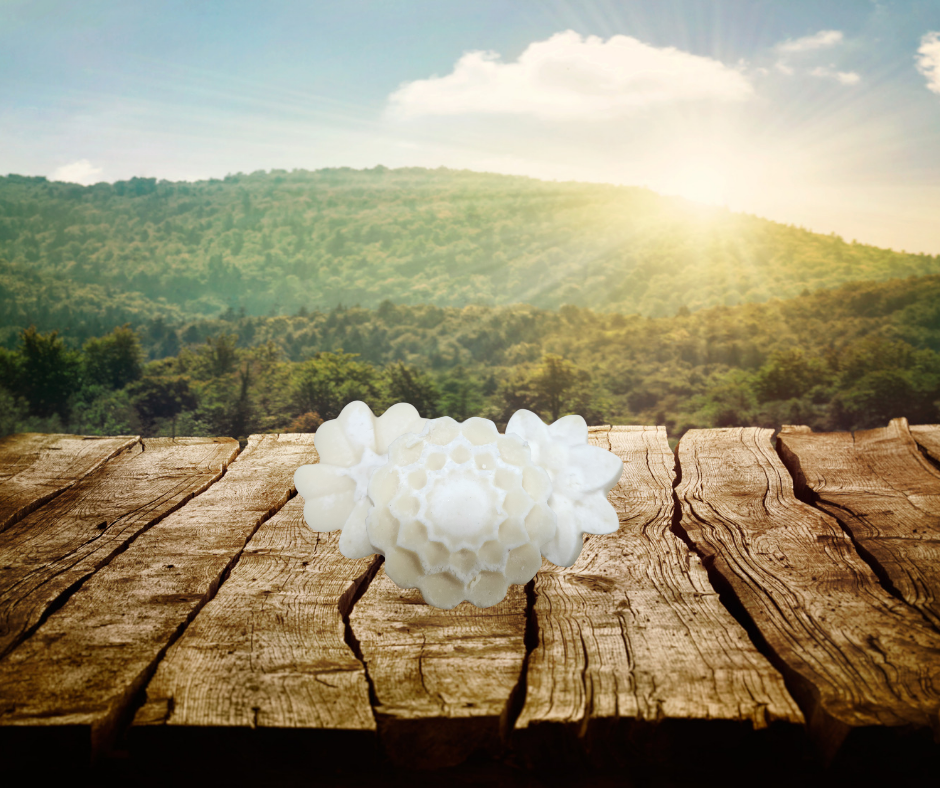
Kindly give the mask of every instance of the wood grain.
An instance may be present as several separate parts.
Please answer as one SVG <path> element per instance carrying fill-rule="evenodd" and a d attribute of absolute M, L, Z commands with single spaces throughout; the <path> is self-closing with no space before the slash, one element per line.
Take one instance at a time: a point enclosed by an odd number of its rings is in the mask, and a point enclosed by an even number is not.
<path fill-rule="evenodd" d="M 716 729 L 727 732 L 721 723 L 736 722 L 761 730 L 774 722 L 802 724 L 803 716 L 786 689 L 781 674 L 758 652 L 743 629 L 720 602 L 697 555 L 672 533 L 674 462 L 663 427 L 617 427 L 592 430 L 591 442 L 616 453 L 624 462 L 624 475 L 608 497 L 620 516 L 620 528 L 614 535 L 590 536 L 577 563 L 566 569 L 546 562 L 536 578 L 534 611 L 539 642 L 528 658 L 526 701 L 516 725 L 520 734 L 530 738 L 529 749 L 548 750 L 546 742 L 563 738 L 562 729 L 591 749 L 601 734 L 608 739 L 614 733 L 622 746 L 637 722 L 712 720 Z M 618 722 L 620 731 L 610 730 Z"/>
<path fill-rule="evenodd" d="M 916 610 L 886 592 L 834 518 L 795 499 L 792 480 L 770 444 L 771 429 L 689 430 L 677 447 L 683 479 L 676 491 L 682 506 L 681 526 L 740 602 L 807 716 L 810 730 L 826 757 L 833 757 L 851 733 L 881 726 L 911 730 L 936 725 L 940 708 L 940 637 Z"/>
<path fill-rule="evenodd" d="M 8 436 L 0 439 L 0 532 L 53 498 L 124 449 L 137 442 L 137 436 L 103 437 L 29 433 Z"/>
<path fill-rule="evenodd" d="M 526 602 L 523 587 L 512 585 L 506 598 L 494 607 L 479 609 L 465 601 L 452 610 L 437 609 L 424 603 L 418 590 L 401 590 L 381 569 L 351 613 L 350 621 L 375 692 L 374 710 L 383 749 L 392 763 L 413 768 L 435 768 L 459 763 L 476 750 L 499 751 L 503 745 L 502 737 L 510 725 L 511 697 L 518 684 L 525 655 L 524 641 Z"/>
<path fill-rule="evenodd" d="M 378 555 L 354 562 L 343 557 L 338 548 L 339 532 L 317 534 L 303 523 L 303 499 L 298 495 L 262 526 L 251 539 L 226 582 L 167 653 L 147 689 L 146 702 L 135 718 L 137 741 L 151 740 L 165 727 L 268 728 L 376 732 L 364 668 L 345 640 L 345 619 L 358 587 L 369 579 L 379 563 Z"/>
<path fill-rule="evenodd" d="M 917 443 L 935 463 L 940 463 L 940 425 L 914 425 L 909 427 L 913 437 Z"/>
<path fill-rule="evenodd" d="M 92 577 L 24 643 L 0 660 L 0 751 L 22 746 L 23 736 L 40 743 L 68 739 L 84 757 L 97 755 L 109 746 L 116 732 L 131 710 L 132 699 L 142 690 L 163 654 L 204 603 L 209 600 L 260 523 L 282 507 L 293 490 L 292 475 L 297 466 L 314 458 L 313 435 L 252 435 L 246 448 L 217 483 L 142 535 Z"/>
<path fill-rule="evenodd" d="M 778 439 L 778 449 L 799 490 L 808 490 L 817 506 L 837 518 L 850 533 L 860 553 L 873 567 L 886 586 L 919 610 L 940 630 L 940 474 L 921 453 L 910 433 L 906 419 L 895 419 L 885 428 L 849 433 L 813 433 L 806 428 L 784 427 Z"/>
<path fill-rule="evenodd" d="M 41 621 L 42 617 L 149 527 L 205 489 L 220 476 L 237 451 L 238 443 L 230 439 L 198 438 L 154 438 L 139 442 L 0 534 L 0 656 L 8 653 Z"/>

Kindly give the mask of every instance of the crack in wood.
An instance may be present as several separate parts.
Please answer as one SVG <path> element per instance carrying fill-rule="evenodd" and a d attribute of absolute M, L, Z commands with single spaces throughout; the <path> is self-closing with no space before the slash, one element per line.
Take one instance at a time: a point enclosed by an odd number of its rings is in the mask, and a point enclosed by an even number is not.
<path fill-rule="evenodd" d="M 538 645 L 540 636 L 537 617 L 534 611 L 536 596 L 535 577 L 524 586 L 526 603 L 525 610 L 525 626 L 523 636 L 523 641 L 525 652 L 518 680 L 511 692 L 506 707 L 505 713 L 500 720 L 500 737 L 505 744 L 509 745 L 514 727 L 524 706 L 527 688 L 529 661 L 532 653 Z"/>
<path fill-rule="evenodd" d="M 311 531 L 303 519 L 303 500 L 291 491 L 286 503 L 256 528 L 213 597 L 163 659 L 147 689 L 147 697 L 130 733 L 140 746 L 164 736 L 187 736 L 203 727 L 214 727 L 222 741 L 235 740 L 238 731 L 260 727 L 267 741 L 273 730 L 322 729 L 352 746 L 355 741 L 369 749 L 374 743 L 376 722 L 369 699 L 366 671 L 347 619 L 382 562 L 379 556 L 351 562 L 338 553 L 338 533 L 322 534 Z M 167 697 L 175 698 L 175 716 L 159 721 L 148 709 Z M 305 436 L 312 452 L 312 436 Z"/>
<path fill-rule="evenodd" d="M 340 608 L 344 629 L 344 640 L 362 667 L 367 685 L 370 705 L 374 714 L 379 703 L 377 698 L 373 681 L 370 675 L 367 662 L 363 657 L 361 645 L 354 632 L 350 620 L 352 612 L 358 602 L 366 592 L 384 562 L 384 556 L 374 555 L 373 560 L 367 569 L 360 577 L 346 605 L 340 599 Z"/>
<path fill-rule="evenodd" d="M 169 650 L 183 635 L 190 624 L 198 614 L 217 594 L 234 567 L 238 562 L 251 538 L 266 521 L 276 514 L 280 507 L 271 509 L 258 524 L 245 541 L 242 547 L 229 561 L 217 582 L 210 582 L 205 593 L 193 607 L 191 611 L 167 640 L 155 657 L 138 676 L 134 683 L 136 690 L 129 694 L 129 699 L 121 715 L 121 720 L 103 743 L 103 747 L 109 747 L 126 734 L 131 722 L 146 700 L 146 687 Z M 167 700 L 167 713 L 163 722 L 168 724 L 175 710 L 175 699 L 171 695 Z"/>

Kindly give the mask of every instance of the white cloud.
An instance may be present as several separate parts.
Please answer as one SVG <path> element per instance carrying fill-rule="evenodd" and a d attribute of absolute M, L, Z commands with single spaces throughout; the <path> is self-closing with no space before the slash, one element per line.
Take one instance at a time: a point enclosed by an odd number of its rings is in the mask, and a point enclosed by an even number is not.
<path fill-rule="evenodd" d="M 595 35 L 584 38 L 570 30 L 529 45 L 516 62 L 504 64 L 496 52 L 467 52 L 457 61 L 452 74 L 405 83 L 388 98 L 391 109 L 400 116 L 484 114 L 526 114 L 549 119 L 609 118 L 643 107 L 693 100 L 742 101 L 754 92 L 749 81 L 741 72 L 712 59 L 671 48 L 658 48 L 619 34 L 605 41 Z"/>
<path fill-rule="evenodd" d="M 782 52 L 795 53 L 809 51 L 833 46 L 842 42 L 843 38 L 843 32 L 836 30 L 822 30 L 813 35 L 804 37 L 794 40 L 789 40 L 779 43 L 776 48 Z"/>
<path fill-rule="evenodd" d="M 794 74 L 794 69 L 782 61 L 778 61 L 775 65 L 775 69 L 781 73 L 785 75 L 789 76 Z"/>
<path fill-rule="evenodd" d="M 847 72 L 837 71 L 830 67 L 829 68 L 819 66 L 808 72 L 813 76 L 824 78 L 832 78 L 844 85 L 853 85 L 858 84 L 861 80 L 860 74 L 853 72 Z"/>
<path fill-rule="evenodd" d="M 82 159 L 70 164 L 62 166 L 55 170 L 51 179 L 57 181 L 62 181 L 87 185 L 95 182 L 103 169 L 94 166 L 86 159 Z"/>
<path fill-rule="evenodd" d="M 918 71 L 927 78 L 927 86 L 930 91 L 940 94 L 940 31 L 931 31 L 922 37 L 916 60 Z"/>

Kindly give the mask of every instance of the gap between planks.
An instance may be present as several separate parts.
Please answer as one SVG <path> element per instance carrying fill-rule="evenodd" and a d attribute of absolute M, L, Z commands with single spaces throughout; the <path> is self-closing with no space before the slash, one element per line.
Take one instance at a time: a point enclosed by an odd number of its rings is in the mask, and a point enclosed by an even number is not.
<path fill-rule="evenodd" d="M 515 587 L 497 608 L 440 611 L 423 604 L 416 591 L 402 592 L 380 571 L 370 584 L 378 561 L 348 562 L 336 550 L 335 537 L 316 537 L 302 524 L 299 498 L 258 528 L 221 587 L 158 662 L 130 736 L 133 750 L 166 752 L 155 742 L 182 742 L 187 734 L 214 731 L 219 742 L 231 744 L 244 730 L 309 728 L 316 733 L 374 730 L 374 709 L 385 751 L 391 760 L 431 766 L 458 763 L 478 749 L 501 752 L 517 723 L 526 742 L 553 740 L 552 720 L 540 717 L 538 688 L 529 676 L 540 674 L 536 638 L 550 627 L 551 607 L 540 616 L 535 607 L 551 599 L 556 609 L 565 598 L 547 586 L 539 592 Z M 575 727 L 580 737 L 590 728 L 593 744 L 601 731 L 616 748 L 624 744 L 626 729 L 611 737 L 608 723 L 697 719 L 712 726 L 717 718 L 760 729 L 775 721 L 799 724 L 801 716 L 776 673 L 752 647 L 741 629 L 722 608 L 696 559 L 668 529 L 672 518 L 672 476 L 658 477 L 651 469 L 650 450 L 672 456 L 657 429 L 648 434 L 641 429 L 616 431 L 631 447 L 617 450 L 647 475 L 639 486 L 655 510 L 656 530 L 633 539 L 665 541 L 666 554 L 683 553 L 692 579 L 681 628 L 696 627 L 702 640 L 689 651 L 665 628 L 660 632 L 693 671 L 672 684 L 652 653 L 638 670 L 617 611 L 619 651 L 606 664 L 589 650 L 582 633 L 577 638 L 590 665 L 575 663 L 576 681 L 601 681 Z M 294 603 L 309 592 L 309 575 L 334 575 L 341 585 L 314 608 L 327 616 L 312 642 L 303 618 L 311 612 Z M 604 689 L 604 675 L 610 670 L 628 684 L 650 679 L 653 696 L 629 694 L 652 701 L 646 712 L 638 707 L 621 715 L 615 682 Z M 582 592 L 598 582 L 606 570 L 590 565 L 609 536 L 589 541 L 583 559 L 567 576 Z M 607 616 L 614 596 L 601 582 L 595 615 Z M 706 683 L 699 712 L 689 692 L 696 680 Z M 631 493 L 620 490 L 611 494 L 622 514 Z M 592 431 L 592 441 L 609 448 L 606 429 Z M 633 635 L 643 641 L 647 624 L 635 623 Z M 704 625 L 690 617 L 704 612 L 709 622 Z M 318 565 L 310 569 L 311 544 Z M 673 578 L 660 579 L 668 589 Z"/>
<path fill-rule="evenodd" d="M 905 419 L 894 419 L 887 427 L 850 433 L 814 433 L 806 427 L 785 426 L 778 437 L 778 452 L 794 479 L 797 493 L 836 519 L 852 539 L 859 553 L 872 567 L 886 589 L 922 613 L 936 629 L 940 630 L 940 472 L 922 454 Z"/>
<path fill-rule="evenodd" d="M 871 747 L 878 735 L 881 745 L 910 733 L 921 743 L 928 741 L 940 707 L 940 637 L 915 610 L 887 593 L 869 566 L 858 556 L 848 536 L 830 516 L 796 499 L 792 480 L 770 443 L 771 430 L 734 428 L 689 431 L 677 447 L 684 477 L 676 490 L 682 505 L 681 527 L 712 567 L 716 578 L 733 593 L 806 713 L 811 734 L 827 759 L 846 753 L 864 757 L 883 750 Z"/>
<path fill-rule="evenodd" d="M 737 742 L 739 755 L 778 738 L 798 746 L 804 717 L 784 686 L 782 677 L 756 649 L 741 626 L 721 604 L 698 557 L 673 532 L 675 459 L 661 427 L 591 428 L 591 443 L 615 452 L 625 462 L 624 475 L 609 497 L 620 515 L 621 527 L 615 534 L 589 537 L 579 560 L 571 569 L 544 564 L 533 586 L 538 645 L 529 656 L 526 698 L 517 726 L 520 741 L 528 753 L 553 752 L 569 759 L 587 751 L 592 760 L 644 761 L 652 750 L 664 758 L 697 750 L 712 757 Z M 766 731 L 756 739 L 752 731 Z"/>
<path fill-rule="evenodd" d="M 509 628 L 513 631 L 512 638 L 521 639 L 522 643 L 521 651 L 517 646 L 513 645 L 510 650 L 513 654 L 521 653 L 522 657 L 515 681 L 510 688 L 508 693 L 505 697 L 501 696 L 502 704 L 498 715 L 488 712 L 489 717 L 497 717 L 496 739 L 502 738 L 506 735 L 507 729 L 512 727 L 517 713 L 519 714 L 519 728 L 526 728 L 532 724 L 526 721 L 534 719 L 530 708 L 527 712 L 526 707 L 530 693 L 534 692 L 535 682 L 532 675 L 532 665 L 539 657 L 533 657 L 538 648 L 543 647 L 542 640 L 548 628 L 541 626 L 535 609 L 541 600 L 543 604 L 550 596 L 550 592 L 544 588 L 541 595 L 534 587 L 529 594 L 528 605 L 524 599 L 511 601 L 513 612 L 509 618 L 518 619 L 518 609 L 522 610 L 521 620 L 523 625 L 520 632 L 514 631 L 520 628 L 514 624 Z M 370 572 L 377 568 L 377 564 L 372 564 L 366 572 L 359 575 L 358 586 L 352 590 L 352 596 L 348 590 L 344 592 L 350 600 L 349 605 L 352 609 L 350 613 L 349 607 L 344 611 L 340 605 L 335 605 L 334 609 L 342 624 L 348 625 L 350 631 L 342 633 L 342 640 L 348 649 L 353 646 L 352 650 L 355 654 L 356 649 L 350 641 L 350 634 L 352 634 L 352 639 L 356 641 L 363 656 L 363 663 L 356 670 L 360 669 L 367 684 L 369 677 L 367 671 L 369 660 L 365 655 L 369 649 L 375 647 L 370 641 L 381 642 L 382 638 L 373 637 L 377 634 L 371 621 L 367 626 L 367 630 L 372 626 L 372 631 L 365 631 L 365 637 L 362 637 L 362 621 L 357 628 L 357 611 L 361 612 L 360 606 L 368 606 L 370 601 L 362 601 L 368 599 L 371 592 L 376 591 L 376 595 L 381 590 L 378 585 L 385 573 L 380 571 L 374 583 L 369 584 L 371 577 Z M 183 645 L 187 638 L 187 634 L 191 633 L 194 638 L 198 631 L 193 627 L 208 613 L 209 609 L 220 596 L 222 592 L 228 589 L 233 593 L 239 586 L 232 586 L 232 578 L 238 573 L 240 577 L 242 562 L 249 556 L 245 554 L 250 551 L 253 557 L 261 558 L 266 557 L 270 558 L 270 554 L 263 553 L 259 548 L 264 542 L 258 541 L 259 550 L 255 556 L 256 550 L 251 546 L 254 542 L 254 538 L 252 538 L 245 549 L 246 553 L 241 554 L 241 561 L 238 553 L 229 563 L 227 569 L 223 571 L 219 577 L 219 585 L 224 580 L 227 573 L 228 579 L 218 593 L 210 586 L 208 593 L 209 603 L 200 609 L 197 605 L 190 614 L 189 619 L 199 610 L 199 614 L 183 633 L 183 637 L 176 641 L 175 645 L 168 650 L 165 645 L 162 651 L 158 653 L 156 659 L 150 666 L 151 673 L 156 665 L 158 675 L 164 664 L 170 665 L 169 661 L 178 651 L 181 655 L 184 651 Z M 739 709 L 737 718 L 757 727 L 761 725 L 760 719 L 762 714 L 765 722 L 774 719 L 787 720 L 791 722 L 798 720 L 799 710 L 793 706 L 787 707 L 788 696 L 784 689 L 781 694 L 777 692 L 777 712 L 773 712 L 773 704 L 756 701 L 756 711 L 746 712 L 741 717 L 741 710 Z M 158 712 L 151 717 L 146 710 L 148 706 L 146 703 L 139 713 L 138 718 L 140 727 L 164 724 L 174 725 L 171 721 L 176 713 L 178 707 L 174 696 L 164 705 L 162 718 L 159 713 L 160 707 L 159 703 L 149 706 L 150 710 Z M 591 693 L 590 701 L 587 705 L 588 711 L 579 717 L 576 727 L 577 731 L 582 734 L 592 729 L 599 730 L 603 727 L 599 724 L 606 716 L 602 713 L 597 715 L 594 703 L 599 698 L 603 699 L 603 691 L 600 696 Z M 583 685 L 585 677 L 589 676 L 591 670 L 602 668 L 604 663 L 602 659 L 587 660 L 588 644 L 583 637 L 579 634 L 580 647 L 585 655 L 585 663 L 577 669 Z M 411 605 L 411 610 L 406 609 L 404 613 L 405 619 L 414 612 L 415 605 L 414 600 L 408 601 L 406 598 L 403 602 L 396 586 L 396 590 L 388 589 L 383 592 L 386 598 L 384 603 Z M 248 727 L 257 726 L 266 727 L 264 706 L 254 703 L 248 707 L 251 713 Z M 651 719 L 661 720 L 669 717 L 661 712 L 663 706 L 662 702 L 657 701 L 651 708 L 657 709 L 652 719 L 644 712 L 633 716 L 638 719 Z M 282 519 L 286 524 L 292 516 L 296 521 L 299 517 L 299 500 L 283 510 L 284 515 Z M 714 593 L 706 578 L 704 582 L 705 592 L 700 589 L 696 591 L 705 600 L 704 604 L 710 604 L 709 599 L 714 600 Z M 426 653 L 418 656 L 418 667 L 421 680 L 426 683 L 427 677 L 423 671 L 427 657 Z M 585 549 L 585 556 L 591 556 L 591 546 L 595 541 L 599 543 L 611 537 L 603 537 L 599 539 L 589 539 L 588 545 Z M 439 709 L 442 701 L 447 704 L 444 692 L 432 687 L 429 691 L 426 687 L 429 694 L 437 693 L 440 697 L 438 704 Z M 446 652 L 443 651 L 431 654 L 432 660 L 441 659 L 442 666 L 448 657 Z M 464 750 L 464 754 L 458 757 L 465 757 L 465 754 L 479 745 L 479 741 L 468 749 L 465 742 L 461 745 Z M 496 741 L 492 737 L 492 727 L 490 724 L 483 739 Z M 593 430 L 592 440 L 598 442 L 606 439 L 599 437 L 599 430 Z M 354 594 L 365 592 L 361 601 L 354 606 Z M 614 717 L 607 715 L 606 719 L 619 719 L 623 716 L 619 712 L 619 706 L 616 706 L 617 713 Z M 643 697 L 632 690 L 630 694 L 636 702 Z M 645 459 L 647 470 L 651 472 L 649 451 Z M 256 526 L 255 537 L 259 536 L 263 529 L 267 534 L 268 530 Z M 629 653 L 629 642 L 625 640 L 622 633 L 618 636 L 626 646 Z M 603 669 L 598 677 L 602 685 L 606 679 Z M 769 679 L 765 677 L 762 681 L 770 681 L 772 687 L 774 673 L 772 670 Z M 539 637 L 539 643 L 531 643 L 533 634 Z M 698 560 L 696 556 L 692 555 L 687 559 L 694 563 Z M 389 601 L 396 593 L 399 598 L 398 602 Z M 405 742 L 414 741 L 406 735 L 401 741 Z M 510 682 L 505 682 L 500 678 L 501 686 L 509 686 Z M 380 696 L 377 688 L 373 690 L 376 694 L 377 702 Z M 338 554 L 333 545 L 330 551 L 334 555 Z M 185 720 L 185 714 L 180 713 L 179 721 Z M 528 645 L 526 641 L 526 631 L 530 632 Z M 245 562 L 246 573 L 251 564 Z M 672 494 L 671 483 L 668 487 L 670 497 Z M 377 663 L 378 661 L 373 654 L 372 662 Z M 217 607 L 221 610 L 223 605 L 220 601 Z M 443 627 L 446 632 L 448 624 L 444 623 Z M 180 625 L 186 628 L 186 620 Z M 432 678 L 432 684 L 440 679 Z M 707 715 L 702 719 L 714 719 Z M 699 565 L 698 572 L 704 576 Z M 612 494 L 612 498 L 616 498 L 616 491 Z M 161 662 L 160 658 L 165 653 L 166 655 Z M 760 674 L 764 669 L 760 668 L 757 673 Z M 179 728 L 184 728 L 188 725 L 182 724 Z M 425 641 L 422 647 L 423 650 L 427 645 Z M 205 603 L 207 599 L 203 598 L 201 604 Z M 570 723 L 566 722 L 562 726 L 568 725 L 570 728 Z M 298 511 L 288 511 L 288 509 L 297 509 Z M 373 704 L 368 703 L 370 711 Z M 201 723 L 193 727 L 202 727 Z M 474 736 L 470 736 L 468 740 L 473 740 Z M 418 628 L 425 625 L 425 620 Z M 574 644 L 574 639 L 570 638 L 571 643 Z M 434 626 L 441 627 L 439 622 Z M 614 687 L 617 681 L 614 676 Z M 387 719 L 395 716 L 390 714 Z M 515 700 L 521 697 L 523 701 Z M 769 710 L 771 716 L 766 716 Z M 752 696 L 751 701 L 757 700 Z M 319 543 L 315 549 L 319 550 Z M 158 684 L 151 684 L 156 688 Z M 473 715 L 466 715 L 467 719 Z M 292 474 L 293 467 L 289 468 Z M 210 620 L 206 618 L 207 625 Z M 368 688 L 367 690 L 367 703 L 368 701 Z M 517 708 L 522 704 L 522 709 Z M 671 516 L 665 519 L 671 520 Z M 343 582 L 349 582 L 348 578 Z M 443 637 L 439 643 L 443 643 Z M 755 664 L 760 665 L 759 660 Z M 153 681 L 156 682 L 156 674 Z M 271 532 L 273 536 L 273 525 Z M 427 628 L 429 632 L 432 628 Z M 177 651 L 173 651 L 178 646 Z M 749 647 L 752 652 L 753 647 Z M 693 570 L 692 575 L 696 574 Z M 592 677 L 591 681 L 596 680 Z M 378 683 L 382 684 L 384 680 Z M 521 689 L 522 695 L 519 695 Z M 687 567 L 686 571 L 690 571 Z"/>

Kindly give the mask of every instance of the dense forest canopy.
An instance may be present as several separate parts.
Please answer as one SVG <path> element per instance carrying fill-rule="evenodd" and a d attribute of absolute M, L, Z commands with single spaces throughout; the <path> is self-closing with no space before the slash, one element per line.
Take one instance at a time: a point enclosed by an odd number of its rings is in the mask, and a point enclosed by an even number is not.
<path fill-rule="evenodd" d="M 716 208 L 707 208 L 642 189 L 596 184 L 545 182 L 526 178 L 447 170 L 376 168 L 369 170 L 271 171 L 193 183 L 174 183 L 146 178 L 87 187 L 13 175 L 0 178 L 0 346 L 16 347 L 21 332 L 33 324 L 41 331 L 57 329 L 78 341 L 105 334 L 116 325 L 160 320 L 172 324 L 241 309 L 248 315 L 281 315 L 353 305 L 374 309 L 384 302 L 441 307 L 494 306 L 524 303 L 552 311 L 566 304 L 595 311 L 662 317 L 713 306 L 766 301 L 862 280 L 879 280 L 940 272 L 940 258 L 883 250 Z"/>
<path fill-rule="evenodd" d="M 446 307 L 381 304 L 375 309 L 337 307 L 288 316 L 252 316 L 233 309 L 218 318 L 174 324 L 161 319 L 116 329 L 90 340 L 29 329 L 19 332 L 13 350 L 0 350 L 0 431 L 71 431 L 95 434 L 192 434 L 244 436 L 270 430 L 311 431 L 352 399 L 365 399 L 377 412 L 402 399 L 414 403 L 424 415 L 488 416 L 502 425 L 517 408 L 530 408 L 548 420 L 573 411 L 593 422 L 665 424 L 673 439 L 690 427 L 803 423 L 820 430 L 878 427 L 897 415 L 919 422 L 940 421 L 940 275 L 883 282 L 855 283 L 786 300 L 713 308 L 661 318 L 601 312 L 569 305 L 553 311 L 527 305 Z"/>

